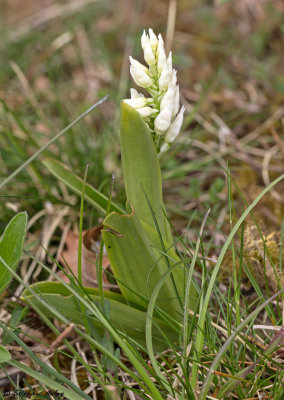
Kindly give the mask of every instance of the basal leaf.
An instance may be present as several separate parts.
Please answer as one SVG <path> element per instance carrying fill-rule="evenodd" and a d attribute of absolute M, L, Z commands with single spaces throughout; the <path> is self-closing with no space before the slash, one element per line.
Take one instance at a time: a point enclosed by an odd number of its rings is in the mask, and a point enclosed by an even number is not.
<path fill-rule="evenodd" d="M 161 174 L 158 156 L 149 128 L 138 112 L 130 106 L 122 102 L 121 105 L 121 123 L 120 132 L 121 154 L 124 180 L 127 198 L 133 207 L 138 217 L 154 228 L 155 228 L 153 218 L 143 191 L 144 190 L 154 211 L 156 218 L 159 223 L 161 232 L 166 241 L 171 242 L 171 234 L 169 224 L 163 212 L 162 185 Z"/>
<path fill-rule="evenodd" d="M 72 190 L 79 195 L 83 194 L 82 193 L 84 183 L 82 179 L 75 174 L 68 168 L 62 163 L 52 159 L 45 159 L 43 162 L 46 167 L 51 171 L 53 175 L 66 184 Z M 105 213 L 107 209 L 109 200 L 107 197 L 92 187 L 90 184 L 86 183 L 85 188 L 84 198 L 91 204 L 97 208 Z M 110 211 L 114 211 L 120 213 L 125 213 L 125 211 L 113 202 L 111 202 Z"/>
<path fill-rule="evenodd" d="M 4 261 L 5 263 L 9 265 L 11 269 L 15 270 L 19 261 L 21 256 L 26 232 L 27 218 L 27 212 L 22 212 L 13 217 L 12 219 L 6 227 L 2 236 L 0 243 L 0 256 Z M 8 286 L 12 278 L 12 276 L 0 259 L 0 293 Z"/>
<path fill-rule="evenodd" d="M 112 269 L 120 287 L 122 293 L 127 300 L 146 308 L 154 288 L 158 282 L 171 265 L 180 261 L 173 248 L 169 250 L 166 257 L 160 250 L 161 244 L 157 232 L 145 223 L 142 224 L 134 212 L 132 214 L 122 216 L 115 213 L 110 214 L 105 218 L 102 233 L 106 249 L 111 265 Z M 185 271 L 181 265 L 172 274 L 175 284 L 175 288 L 172 279 L 167 279 L 162 287 L 157 301 L 157 305 L 173 317 L 179 319 L 182 311 L 178 297 L 183 301 L 184 293 Z M 193 300 L 197 298 L 194 291 Z M 165 243 L 167 250 L 170 245 Z M 164 258 L 168 257 L 169 264 Z"/>
<path fill-rule="evenodd" d="M 11 355 L 10 353 L 4 346 L 0 345 L 0 363 L 4 363 L 10 360 L 11 359 Z"/>
<path fill-rule="evenodd" d="M 76 298 L 64 285 L 59 282 L 40 282 L 33 286 L 33 290 L 39 294 L 40 298 L 46 301 L 48 305 L 43 305 L 39 298 L 31 294 L 26 289 L 22 295 L 22 299 L 27 300 L 38 307 L 45 312 L 45 315 L 53 317 L 51 306 L 53 307 L 63 315 L 75 323 L 79 324 L 83 324 L 84 320 L 81 307 Z M 127 304 L 122 295 L 114 293 L 105 290 L 104 297 L 110 302 L 110 320 L 114 328 L 124 332 L 139 343 L 145 346 L 145 330 L 146 312 Z M 153 321 L 154 326 L 158 325 L 166 334 L 169 339 L 174 343 L 177 339 L 177 334 L 167 323 L 155 317 Z M 164 349 L 166 345 L 161 336 L 158 329 L 154 327 L 153 334 L 153 341 L 156 350 Z M 98 289 L 85 288 L 93 301 L 99 303 L 100 298 Z M 103 327 L 95 313 L 91 320 L 95 326 L 103 331 Z"/>

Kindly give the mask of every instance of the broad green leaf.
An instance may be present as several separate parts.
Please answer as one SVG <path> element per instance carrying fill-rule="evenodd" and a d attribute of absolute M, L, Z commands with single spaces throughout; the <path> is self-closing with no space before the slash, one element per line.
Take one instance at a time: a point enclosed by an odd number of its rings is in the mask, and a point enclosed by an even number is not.
<path fill-rule="evenodd" d="M 26 231 L 27 220 L 27 216 L 26 212 L 22 212 L 13 217 L 12 219 L 6 227 L 2 236 L 0 243 L 0 256 L 5 263 L 9 265 L 11 269 L 15 270 L 20 259 L 22 252 Z M 12 276 L 0 259 L 0 293 L 8 286 L 12 278 Z"/>
<path fill-rule="evenodd" d="M 22 295 L 22 299 L 27 300 L 44 311 L 46 315 L 52 317 L 53 315 L 51 308 L 49 305 L 53 307 L 63 315 L 75 323 L 79 324 L 83 324 L 84 320 L 81 307 L 76 298 L 64 285 L 59 282 L 40 282 L 33 286 L 33 290 L 39 294 L 40 298 L 46 301 L 47 305 L 43 305 L 39 298 L 31 294 L 26 289 Z M 140 309 L 126 303 L 122 295 L 113 292 L 105 291 L 103 296 L 110 302 L 110 321 L 115 328 L 125 333 L 139 343 L 145 346 L 145 330 L 146 312 Z M 155 349 L 158 350 L 165 349 L 166 346 L 164 340 L 160 337 L 160 333 L 157 324 L 165 333 L 171 342 L 177 342 L 177 333 L 165 322 L 158 318 L 154 318 L 153 340 Z M 91 288 L 84 288 L 94 302 L 100 302 L 99 290 Z M 92 321 L 95 326 L 103 333 L 103 326 L 94 314 Z"/>
<path fill-rule="evenodd" d="M 152 215 L 144 193 L 145 192 L 153 209 L 163 237 L 166 241 L 171 242 L 171 233 L 169 224 L 163 212 L 162 185 L 161 174 L 158 156 L 149 128 L 141 116 L 135 109 L 123 102 L 121 104 L 121 123 L 120 132 L 121 154 L 124 179 L 127 198 L 133 207 L 138 217 L 154 228 L 155 227 Z"/>
<path fill-rule="evenodd" d="M 0 363 L 4 363 L 10 360 L 11 359 L 11 355 L 10 353 L 4 346 L 0 345 Z"/>
<path fill-rule="evenodd" d="M 180 267 L 174 269 L 172 274 L 174 278 L 175 284 L 181 299 L 183 305 L 184 304 L 185 284 L 186 279 L 188 272 L 181 263 L 180 259 L 176 253 L 175 249 L 171 244 L 171 246 L 166 242 L 164 242 L 170 266 L 171 266 L 175 263 L 180 263 Z M 142 226 L 145 231 L 153 249 L 160 249 L 156 252 L 157 256 L 163 254 L 162 252 L 161 245 L 158 233 L 151 227 L 142 221 Z M 194 311 L 198 298 L 198 292 L 195 286 L 191 283 L 189 293 L 189 308 Z"/>
<path fill-rule="evenodd" d="M 59 161 L 51 159 L 45 159 L 43 162 L 46 167 L 51 171 L 53 175 L 63 182 L 71 189 L 81 197 L 84 183 L 82 179 L 72 172 L 72 171 Z M 97 208 L 101 211 L 106 212 L 108 205 L 109 199 L 104 195 L 92 187 L 90 184 L 86 183 L 85 186 L 84 198 L 91 204 Z M 124 214 L 126 212 L 112 201 L 109 210 Z"/>
<path fill-rule="evenodd" d="M 105 218 L 102 233 L 103 238 L 112 269 L 120 287 L 122 293 L 127 300 L 146 308 L 155 286 L 168 269 L 168 265 L 164 256 L 160 250 L 161 244 L 157 232 L 145 223 L 142 224 L 134 212 L 132 214 L 123 216 L 115 213 L 111 213 Z M 164 282 L 157 300 L 157 305 L 174 318 L 179 319 L 182 311 L 178 297 L 179 296 L 182 304 L 184 293 L 185 274 L 183 269 L 180 265 L 172 274 L 176 286 L 174 286 L 171 278 Z M 168 251 L 169 266 L 180 261 L 173 248 Z M 193 295 L 193 301 L 196 297 L 195 291 Z M 165 242 L 166 248 L 170 247 Z"/>

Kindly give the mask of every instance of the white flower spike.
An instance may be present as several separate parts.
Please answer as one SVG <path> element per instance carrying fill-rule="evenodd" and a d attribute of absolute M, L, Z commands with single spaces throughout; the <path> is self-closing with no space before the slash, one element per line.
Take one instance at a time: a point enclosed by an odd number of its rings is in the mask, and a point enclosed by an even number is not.
<path fill-rule="evenodd" d="M 130 56 L 130 73 L 135 83 L 148 91 L 151 97 L 146 97 L 135 89 L 130 89 L 131 98 L 124 101 L 137 110 L 148 125 L 150 129 L 158 152 L 164 152 L 169 148 L 179 133 L 182 125 L 185 107 L 180 108 L 180 98 L 179 87 L 177 84 L 177 72 L 172 66 L 172 53 L 170 52 L 167 58 L 163 39 L 161 35 L 156 36 L 151 28 L 148 33 L 144 30 L 141 38 L 141 46 L 143 50 L 145 60 L 149 67 L 148 68 Z"/>

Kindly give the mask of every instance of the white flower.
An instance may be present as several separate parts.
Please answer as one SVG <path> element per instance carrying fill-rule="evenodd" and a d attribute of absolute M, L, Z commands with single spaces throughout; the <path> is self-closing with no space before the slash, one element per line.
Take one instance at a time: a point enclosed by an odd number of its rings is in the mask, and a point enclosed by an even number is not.
<path fill-rule="evenodd" d="M 177 85 L 175 95 L 174 107 L 173 112 L 173 116 L 176 116 L 177 112 L 178 113 L 180 101 L 179 86 L 180 85 Z"/>
<path fill-rule="evenodd" d="M 160 152 L 161 153 L 162 153 L 166 151 L 169 147 L 169 143 L 165 142 L 161 145 Z"/>
<path fill-rule="evenodd" d="M 172 52 L 170 52 L 168 57 L 167 62 L 170 72 L 172 73 L 173 68 L 172 67 Z"/>
<path fill-rule="evenodd" d="M 141 108 L 146 106 L 150 99 L 148 99 L 144 97 L 139 97 L 132 99 L 127 99 L 123 101 L 134 108 Z"/>
<path fill-rule="evenodd" d="M 157 68 L 158 72 L 161 73 L 163 69 L 164 65 L 165 64 L 167 59 L 166 58 L 165 50 L 164 46 L 164 42 L 160 33 L 158 36 L 158 44 L 157 53 L 158 57 Z"/>
<path fill-rule="evenodd" d="M 158 40 L 152 29 L 149 29 L 149 37 L 146 33 L 144 29 L 143 34 L 141 38 L 141 46 L 144 52 L 144 58 L 148 65 L 154 65 L 156 61 L 156 55 L 155 57 L 156 49 L 158 44 Z"/>
<path fill-rule="evenodd" d="M 130 71 L 132 77 L 136 84 L 144 88 L 147 88 L 153 85 L 153 81 L 151 77 L 150 77 L 148 73 L 148 69 L 140 63 L 130 57 L 131 64 Z"/>
<path fill-rule="evenodd" d="M 167 89 L 172 77 L 172 72 L 169 67 L 168 64 L 169 63 L 165 63 L 163 67 L 162 72 L 159 79 L 159 87 L 161 90 L 165 90 Z"/>
<path fill-rule="evenodd" d="M 183 122 L 183 116 L 185 109 L 184 105 L 176 117 L 174 121 L 170 126 L 165 136 L 165 141 L 168 143 L 172 143 L 175 139 L 179 133 Z"/>
<path fill-rule="evenodd" d="M 141 70 L 140 70 L 133 66 L 130 67 L 130 72 L 133 79 L 137 85 L 143 87 L 143 88 L 147 88 L 151 86 L 153 83 L 152 79 L 144 72 Z"/>
<path fill-rule="evenodd" d="M 150 107 L 144 107 L 142 108 L 137 109 L 137 113 L 138 111 L 142 117 L 145 118 L 149 117 L 153 114 L 157 113 L 159 111 L 155 109 L 153 109 Z"/>
<path fill-rule="evenodd" d="M 177 73 L 176 69 L 173 69 L 172 72 L 172 76 L 171 83 L 176 86 L 177 82 Z"/>
<path fill-rule="evenodd" d="M 169 104 L 159 113 L 154 122 L 155 130 L 159 135 L 161 135 L 165 133 L 169 127 L 171 123 L 172 112 L 173 110 L 173 105 L 171 104 Z"/>
<path fill-rule="evenodd" d="M 130 56 L 129 58 L 131 63 L 131 66 L 133 66 L 138 69 L 139 69 L 147 74 L 149 73 L 148 68 L 136 60 L 134 59 Z"/>
<path fill-rule="evenodd" d="M 158 45 L 158 41 L 157 37 L 151 28 L 149 30 L 149 34 L 150 42 L 152 49 L 155 53 L 156 50 Z"/>
<path fill-rule="evenodd" d="M 130 89 L 131 99 L 134 99 L 140 97 L 145 97 L 142 93 L 138 93 L 138 91 L 136 89 L 132 88 Z"/>
<path fill-rule="evenodd" d="M 144 30 L 142 35 L 141 38 L 141 46 L 143 50 L 144 51 L 146 44 L 148 38 L 145 30 Z"/>
<path fill-rule="evenodd" d="M 141 45 L 144 55 L 144 59 L 149 66 L 149 68 L 134 59 L 130 56 L 130 72 L 135 83 L 149 92 L 150 97 L 146 97 L 135 89 L 130 89 L 131 98 L 124 101 L 131 106 L 136 109 L 148 125 L 158 152 L 163 152 L 168 148 L 179 133 L 183 122 L 184 107 L 180 108 L 180 92 L 177 83 L 177 72 L 172 66 L 172 52 L 166 57 L 164 42 L 161 35 L 156 36 L 151 28 L 148 35 L 144 29 L 141 39 Z"/>
<path fill-rule="evenodd" d="M 155 63 L 156 58 L 155 58 L 150 42 L 149 38 L 147 38 L 146 44 L 144 50 L 144 58 L 148 65 L 154 65 Z"/>
<path fill-rule="evenodd" d="M 176 89 L 176 85 L 171 82 L 170 83 L 166 92 L 161 101 L 160 105 L 160 109 L 162 110 L 169 104 L 173 105 L 175 101 Z"/>

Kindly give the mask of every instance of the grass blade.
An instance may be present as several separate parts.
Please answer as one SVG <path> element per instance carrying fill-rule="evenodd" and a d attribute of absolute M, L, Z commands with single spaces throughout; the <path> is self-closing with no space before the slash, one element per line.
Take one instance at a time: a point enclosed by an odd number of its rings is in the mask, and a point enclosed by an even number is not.
<path fill-rule="evenodd" d="M 104 195 L 92 187 L 89 183 L 85 182 L 62 163 L 52 159 L 46 159 L 42 161 L 46 167 L 51 171 L 53 175 L 64 183 L 72 190 L 76 193 L 81 196 L 84 188 L 84 199 L 97 208 L 101 211 L 105 213 L 108 207 L 109 199 Z M 109 206 L 111 212 L 114 211 L 120 214 L 125 214 L 125 211 L 114 203 L 112 201 Z"/>
<path fill-rule="evenodd" d="M 225 243 L 221 251 L 213 271 L 208 287 L 204 301 L 203 307 L 199 317 L 198 326 L 198 330 L 195 345 L 195 349 L 198 354 L 201 354 L 203 346 L 204 340 L 204 328 L 206 315 L 211 295 L 218 272 L 224 257 L 229 246 L 232 240 L 243 222 L 262 198 L 267 193 L 284 178 L 284 175 L 281 175 L 267 186 L 256 198 L 251 205 L 247 208 L 234 226 Z M 209 390 L 206 382 L 206 389 L 207 390 L 203 389 L 199 396 L 199 400 L 205 399 L 207 391 Z M 196 385 L 197 378 L 197 374 L 193 377 L 192 382 Z M 266 305 L 270 302 L 266 302 L 264 304 Z"/>
<path fill-rule="evenodd" d="M 0 184 L 0 189 L 1 189 L 6 185 L 23 170 L 42 153 L 51 145 L 56 141 L 65 133 L 81 120 L 98 106 L 104 102 L 108 97 L 108 95 L 107 95 L 93 105 L 91 107 L 78 117 L 66 127 L 56 135 L 46 144 L 37 151 L 27 160 L 3 181 Z"/>

